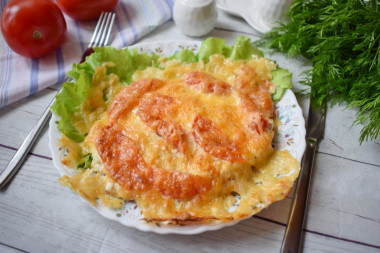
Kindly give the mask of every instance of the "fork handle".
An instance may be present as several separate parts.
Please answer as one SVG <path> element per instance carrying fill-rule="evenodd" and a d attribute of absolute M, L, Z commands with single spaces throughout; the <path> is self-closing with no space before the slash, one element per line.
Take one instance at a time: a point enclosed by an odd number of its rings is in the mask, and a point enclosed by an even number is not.
<path fill-rule="evenodd" d="M 33 146 L 38 137 L 42 131 L 45 125 L 51 117 L 50 107 L 54 104 L 55 99 L 53 99 L 49 105 L 45 110 L 41 117 L 32 129 L 13 157 L 10 161 L 6 167 L 0 174 L 0 188 L 4 187 L 9 181 L 16 173 L 22 165 L 30 150 Z M 83 54 L 80 63 L 84 62 L 85 58 L 94 52 L 93 48 L 89 47 Z M 66 77 L 59 83 L 62 84 L 66 82 L 69 81 L 69 77 Z"/>
<path fill-rule="evenodd" d="M 30 150 L 33 146 L 38 137 L 42 131 L 44 127 L 51 117 L 50 107 L 54 104 L 55 100 L 54 98 L 45 110 L 40 118 L 29 133 L 15 154 L 5 168 L 0 174 L 0 188 L 4 187 L 12 178 L 16 173 L 22 165 L 28 154 Z M 70 77 L 66 77 L 59 83 L 62 84 L 68 81 Z"/>
<path fill-rule="evenodd" d="M 305 149 L 304 159 L 302 160 L 300 176 L 299 176 L 295 195 L 293 200 L 292 207 L 287 228 L 286 229 L 280 253 L 295 253 L 300 252 L 300 250 L 304 221 L 305 214 L 307 203 L 310 180 L 314 163 L 315 154 L 317 145 L 317 140 L 310 138 L 307 140 L 306 151 Z"/>
<path fill-rule="evenodd" d="M 50 107 L 53 103 L 54 99 L 50 104 L 45 110 L 43 114 L 32 129 L 15 154 L 8 164 L 5 168 L 0 175 L 0 188 L 6 185 L 9 181 L 16 173 L 19 169 L 23 163 L 33 145 L 51 116 Z"/>

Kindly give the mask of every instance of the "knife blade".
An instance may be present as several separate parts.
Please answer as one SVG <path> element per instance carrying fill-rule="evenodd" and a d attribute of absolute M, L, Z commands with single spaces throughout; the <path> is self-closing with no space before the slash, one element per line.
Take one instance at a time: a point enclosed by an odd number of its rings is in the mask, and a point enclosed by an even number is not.
<path fill-rule="evenodd" d="M 326 103 L 319 105 L 314 97 L 310 97 L 310 101 L 308 118 L 306 128 L 306 147 L 303 159 L 301 163 L 301 169 L 291 210 L 287 227 L 285 233 L 280 252 L 287 253 L 299 252 L 301 247 L 301 242 L 308 196 L 310 181 L 314 164 L 315 154 L 319 140 L 323 138 L 325 125 L 326 113 Z"/>

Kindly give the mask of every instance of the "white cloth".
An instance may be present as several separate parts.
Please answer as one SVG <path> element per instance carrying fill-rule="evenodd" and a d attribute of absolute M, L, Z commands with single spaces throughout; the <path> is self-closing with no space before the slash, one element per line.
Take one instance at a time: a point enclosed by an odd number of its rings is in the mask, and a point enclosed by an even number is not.
<path fill-rule="evenodd" d="M 15 53 L 9 48 L 1 33 L 0 46 L 0 108 L 20 99 L 33 94 L 47 87 L 55 84 L 63 79 L 66 72 L 70 70 L 73 63 L 80 61 L 82 54 L 86 49 L 96 25 L 96 21 L 84 22 L 78 22 L 65 15 L 65 19 L 67 24 L 67 32 L 64 44 L 57 50 L 43 57 L 30 59 L 19 55 Z M 134 43 L 140 38 L 168 20 L 172 18 L 172 12 L 173 0 L 120 0 L 115 7 L 116 18 L 112 34 L 111 45 L 117 48 L 122 48 Z M 4 8 L 7 1 L 1 0 L 1 12 Z"/>

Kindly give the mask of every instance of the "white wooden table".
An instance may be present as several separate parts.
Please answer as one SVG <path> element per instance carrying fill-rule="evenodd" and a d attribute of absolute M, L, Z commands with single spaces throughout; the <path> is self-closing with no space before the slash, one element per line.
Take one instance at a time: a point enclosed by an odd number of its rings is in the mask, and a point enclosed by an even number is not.
<path fill-rule="evenodd" d="M 164 235 L 142 232 L 103 218 L 93 209 L 67 188 L 61 186 L 57 181 L 59 174 L 54 167 L 48 145 L 48 137 L 46 128 L 21 169 L 12 182 L 6 189 L 0 191 L 0 252 L 26 251 L 31 252 L 279 252 L 287 222 L 293 194 L 257 215 L 234 226 L 215 231 L 192 236 L 178 235 Z M 360 127 L 351 127 L 356 111 L 344 110 L 344 106 L 335 106 L 328 109 L 325 136 L 319 146 L 316 159 L 316 166 L 313 176 L 303 243 L 304 252 L 380 252 L 380 139 L 365 143 L 360 146 L 358 142 Z M 56 93 L 57 86 L 42 91 L 35 95 L 10 105 L 0 110 L 0 170 L 6 165 Z M 224 38 L 228 43 L 232 43 L 238 35 L 243 34 L 257 40 L 259 35 L 241 20 L 219 12 L 218 24 L 215 30 L 209 35 Z M 169 21 L 140 41 L 173 40 L 194 40 L 181 34 L 173 22 Z M 288 68 L 295 74 L 293 78 L 295 89 L 299 88 L 297 75 L 307 68 L 304 64 L 304 60 L 286 60 L 282 55 L 276 54 L 269 57 L 277 60 L 280 65 Z M 300 97 L 298 100 L 307 118 L 307 99 Z"/>

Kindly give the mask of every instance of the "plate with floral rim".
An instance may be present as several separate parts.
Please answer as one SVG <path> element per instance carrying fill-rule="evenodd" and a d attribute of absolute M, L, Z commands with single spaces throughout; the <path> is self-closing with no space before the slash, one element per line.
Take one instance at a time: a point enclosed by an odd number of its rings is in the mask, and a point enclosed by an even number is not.
<path fill-rule="evenodd" d="M 281 122 L 275 135 L 272 143 L 276 149 L 283 150 L 288 150 L 292 156 L 300 162 L 302 158 L 306 145 L 305 138 L 305 121 L 302 114 L 302 111 L 293 92 L 289 88 L 280 101 L 275 104 L 275 110 L 278 118 Z M 207 224 L 205 225 L 188 225 L 184 226 L 159 224 L 145 221 L 137 204 L 132 201 L 126 202 L 124 206 L 121 210 L 114 210 L 107 207 L 100 203 L 96 206 L 91 205 L 88 201 L 81 197 L 80 198 L 91 206 L 100 214 L 108 219 L 116 221 L 129 227 L 133 227 L 143 231 L 149 231 L 161 234 L 196 234 L 208 231 L 217 230 L 227 226 L 233 225 L 244 219 L 229 222 Z M 201 42 L 195 41 L 158 41 L 160 42 L 142 43 L 129 47 L 130 49 L 135 48 L 141 53 L 155 53 L 160 55 L 169 56 L 183 49 L 188 49 L 197 52 L 200 46 Z M 56 122 L 59 121 L 59 116 L 53 114 L 49 124 L 49 144 L 52 154 L 53 162 L 61 176 L 66 175 L 70 176 L 75 174 L 76 171 L 65 166 L 60 162 L 64 155 L 64 151 L 59 148 L 58 144 L 61 134 L 57 128 Z M 261 205 L 260 210 L 267 207 Z"/>

